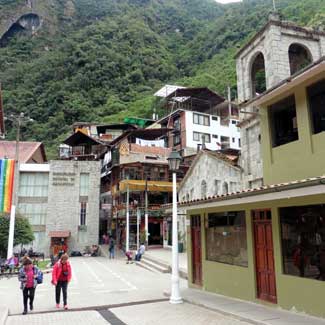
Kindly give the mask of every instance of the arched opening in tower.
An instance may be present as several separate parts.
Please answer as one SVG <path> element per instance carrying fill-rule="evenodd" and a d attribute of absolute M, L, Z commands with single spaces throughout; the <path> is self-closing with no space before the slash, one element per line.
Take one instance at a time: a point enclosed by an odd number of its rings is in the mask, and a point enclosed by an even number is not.
<path fill-rule="evenodd" d="M 265 67 L 265 63 L 263 54 L 260 51 L 256 56 L 252 64 L 251 71 L 251 81 L 252 97 L 256 97 L 258 95 L 262 93 L 266 90 L 266 80 Z"/>
<path fill-rule="evenodd" d="M 296 43 L 290 45 L 289 50 L 289 55 L 290 71 L 291 75 L 292 75 L 301 70 L 307 66 L 313 61 L 312 56 L 309 50 L 304 46 L 300 44 Z"/>

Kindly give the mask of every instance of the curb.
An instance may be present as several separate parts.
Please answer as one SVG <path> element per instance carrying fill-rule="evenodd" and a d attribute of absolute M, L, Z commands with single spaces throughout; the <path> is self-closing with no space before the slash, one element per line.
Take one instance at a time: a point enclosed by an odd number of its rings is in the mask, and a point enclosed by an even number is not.
<path fill-rule="evenodd" d="M 7 307 L 0 307 L 0 325 L 5 325 L 7 318 L 9 314 L 9 308 Z"/>
<path fill-rule="evenodd" d="M 198 302 L 193 299 L 187 298 L 182 297 L 183 301 L 199 307 L 201 307 L 211 311 L 216 312 L 225 316 L 230 317 L 237 320 L 246 322 L 253 325 L 268 325 L 268 323 L 258 321 L 244 317 L 238 315 L 234 313 L 224 311 L 215 307 L 210 307 Z M 163 295 L 167 297 L 170 297 L 170 293 L 168 290 L 164 290 Z"/>

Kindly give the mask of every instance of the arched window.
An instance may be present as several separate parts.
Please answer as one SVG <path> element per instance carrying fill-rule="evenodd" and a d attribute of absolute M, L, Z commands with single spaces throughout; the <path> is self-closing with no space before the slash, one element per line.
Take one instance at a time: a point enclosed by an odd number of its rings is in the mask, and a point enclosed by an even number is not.
<path fill-rule="evenodd" d="M 222 194 L 224 194 L 224 195 L 229 193 L 229 187 L 227 182 L 224 182 L 223 185 Z"/>
<path fill-rule="evenodd" d="M 252 97 L 256 97 L 258 95 L 262 93 L 266 90 L 266 82 L 265 67 L 265 63 L 263 54 L 260 51 L 255 57 L 254 61 L 252 62 L 251 71 L 251 83 Z"/>
<path fill-rule="evenodd" d="M 201 183 L 201 198 L 205 198 L 207 194 L 207 185 L 205 180 L 204 179 Z"/>
<path fill-rule="evenodd" d="M 292 75 L 301 70 L 307 66 L 313 61 L 312 56 L 310 52 L 307 48 L 302 45 L 297 43 L 294 43 L 290 45 L 288 52 L 289 56 L 290 70 L 291 75 Z"/>
<path fill-rule="evenodd" d="M 189 201 L 190 199 L 189 193 L 187 193 L 186 196 L 186 201 Z"/>

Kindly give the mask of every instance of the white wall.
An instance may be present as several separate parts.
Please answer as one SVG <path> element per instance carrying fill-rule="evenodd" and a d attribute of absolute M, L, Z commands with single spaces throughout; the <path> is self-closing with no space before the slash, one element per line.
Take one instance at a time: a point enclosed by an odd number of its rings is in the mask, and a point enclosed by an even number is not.
<path fill-rule="evenodd" d="M 230 137 L 230 148 L 235 149 L 240 149 L 239 142 L 240 137 L 240 133 L 239 129 L 236 125 L 231 123 L 231 121 L 238 121 L 234 120 L 231 120 L 229 126 L 222 126 L 220 123 L 220 117 L 215 116 L 219 120 L 212 120 L 213 115 L 205 114 L 201 115 L 209 116 L 210 122 L 210 126 L 199 125 L 193 123 L 193 113 L 197 112 L 187 111 L 185 112 L 186 130 L 186 147 L 197 148 L 198 144 L 202 143 L 201 138 L 200 141 L 193 141 L 193 131 L 210 134 L 211 138 L 211 143 L 206 143 L 206 148 L 212 150 L 218 150 L 221 148 L 216 144 L 221 142 L 221 136 Z M 217 135 L 219 138 L 213 138 L 212 135 Z M 234 137 L 234 142 L 231 141 Z"/>

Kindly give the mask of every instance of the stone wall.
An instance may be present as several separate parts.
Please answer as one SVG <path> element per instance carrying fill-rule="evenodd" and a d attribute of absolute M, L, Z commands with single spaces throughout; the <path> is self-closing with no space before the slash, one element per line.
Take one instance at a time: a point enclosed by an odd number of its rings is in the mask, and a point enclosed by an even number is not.
<path fill-rule="evenodd" d="M 224 184 L 228 183 L 228 192 L 240 191 L 242 188 L 242 182 L 241 169 L 230 164 L 220 159 L 213 157 L 209 154 L 201 151 L 197 161 L 193 163 L 195 165 L 187 172 L 189 173 L 181 184 L 179 191 L 179 200 L 182 201 L 197 199 L 202 199 L 201 190 L 201 185 L 204 180 L 207 186 L 206 197 L 224 194 Z M 218 181 L 218 188 L 217 190 L 215 181 Z"/>
<path fill-rule="evenodd" d="M 99 162 L 95 161 L 51 161 L 50 166 L 48 204 L 46 227 L 47 238 L 50 231 L 69 230 L 71 233 L 68 244 L 70 250 L 82 250 L 87 246 L 98 243 L 99 223 L 99 210 L 100 166 Z M 88 197 L 80 197 L 80 173 L 89 173 L 89 193 Z M 87 202 L 86 225 L 86 230 L 79 230 L 80 218 L 80 201 Z"/>

